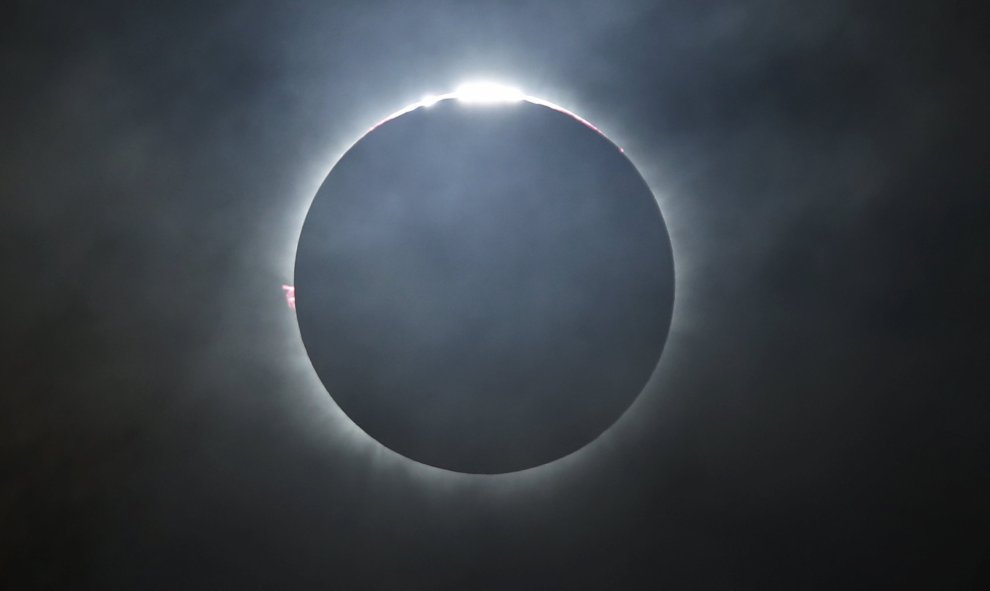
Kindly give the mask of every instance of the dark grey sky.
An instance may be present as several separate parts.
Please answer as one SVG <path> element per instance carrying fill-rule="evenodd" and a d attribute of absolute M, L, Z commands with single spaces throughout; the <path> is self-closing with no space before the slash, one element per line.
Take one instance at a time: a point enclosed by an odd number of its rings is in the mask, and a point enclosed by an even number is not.
<path fill-rule="evenodd" d="M 986 141 L 987 53 L 976 16 L 950 3 L 764 2 L 739 2 L 392 2 L 196 3 L 9 3 L 0 16 L 0 232 L 7 269 L 0 419 L 0 587 L 13 588 L 545 589 L 550 588 L 831 588 L 921 581 L 925 587 L 964 588 L 986 569 L 987 545 L 961 542 L 987 530 L 986 232 L 988 227 Z M 427 94 L 475 77 L 502 79 L 582 114 L 622 146 L 656 193 L 670 232 L 678 281 L 671 335 L 655 378 L 614 428 L 579 453 L 537 470 L 495 477 L 458 475 L 407 462 L 356 431 L 321 388 L 306 360 L 280 285 L 292 280 L 292 257 L 306 207 L 336 156 L 378 119 Z"/>

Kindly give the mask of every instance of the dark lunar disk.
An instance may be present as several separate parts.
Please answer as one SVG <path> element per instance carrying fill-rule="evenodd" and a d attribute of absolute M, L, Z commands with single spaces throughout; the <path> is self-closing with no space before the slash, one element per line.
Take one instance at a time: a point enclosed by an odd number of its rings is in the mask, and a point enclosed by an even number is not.
<path fill-rule="evenodd" d="M 360 139 L 333 168 L 315 197 L 302 229 L 295 266 L 296 306 L 302 338 L 316 372 L 342 410 L 372 437 L 396 452 L 423 463 L 461 472 L 498 473 L 534 467 L 573 452 L 596 438 L 626 410 L 646 384 L 661 355 L 671 319 L 674 278 L 670 242 L 654 197 L 636 169 L 614 144 L 570 115 L 530 102 L 478 106 L 449 99 L 387 121 Z"/>

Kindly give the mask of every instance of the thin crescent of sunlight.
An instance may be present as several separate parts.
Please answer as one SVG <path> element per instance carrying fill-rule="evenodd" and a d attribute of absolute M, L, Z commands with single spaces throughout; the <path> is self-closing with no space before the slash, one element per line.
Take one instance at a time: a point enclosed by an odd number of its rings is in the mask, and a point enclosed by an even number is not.
<path fill-rule="evenodd" d="M 537 97 L 526 94 L 516 87 L 495 82 L 485 81 L 465 82 L 457 86 L 454 91 L 442 94 L 430 94 L 425 96 L 419 101 L 405 107 L 383 119 L 370 128 L 369 132 L 390 121 L 419 108 L 428 108 L 441 101 L 448 100 L 456 100 L 462 103 L 472 105 L 487 105 L 515 103 L 524 101 L 556 110 L 573 118 L 603 136 L 607 137 L 601 130 L 580 116 L 558 105 Z M 620 152 L 625 152 L 621 147 L 617 146 Z"/>

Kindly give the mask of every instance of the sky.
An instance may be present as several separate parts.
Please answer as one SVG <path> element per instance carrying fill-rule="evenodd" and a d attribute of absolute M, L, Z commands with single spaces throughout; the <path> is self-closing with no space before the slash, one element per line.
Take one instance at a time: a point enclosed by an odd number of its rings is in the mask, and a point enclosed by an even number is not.
<path fill-rule="evenodd" d="M 986 573 L 988 510 L 987 300 L 987 48 L 976 16 L 957 3 L 805 1 L 426 2 L 60 3 L 24 0 L 7 3 L 0 23 L 0 237 L 7 269 L 0 410 L 0 586 L 5 588 L 568 589 L 740 589 L 899 586 L 966 588 Z M 578 452 L 538 468 L 494 476 L 456 473 L 409 461 L 369 438 L 341 412 L 313 372 L 281 287 L 292 283 L 295 246 L 310 201 L 338 157 L 376 122 L 426 95 L 447 92 L 469 78 L 503 81 L 578 113 L 620 145 L 652 189 L 669 231 L 676 281 L 670 332 L 658 367 L 637 400 L 607 432 Z"/>

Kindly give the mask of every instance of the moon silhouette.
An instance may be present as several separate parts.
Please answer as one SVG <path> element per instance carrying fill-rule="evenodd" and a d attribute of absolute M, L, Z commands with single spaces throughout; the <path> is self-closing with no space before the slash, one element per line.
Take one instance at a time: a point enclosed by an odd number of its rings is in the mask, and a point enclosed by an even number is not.
<path fill-rule="evenodd" d="M 334 166 L 313 200 L 300 235 L 295 266 L 296 308 L 301 336 L 316 373 L 340 408 L 373 439 L 412 460 L 458 472 L 503 473 L 541 465 L 580 449 L 604 432 L 635 400 L 654 371 L 666 342 L 673 306 L 674 269 L 670 242 L 658 205 L 646 182 L 618 147 L 584 121 L 551 106 L 527 100 L 481 105 L 446 97 L 387 120 L 362 137 Z"/>

